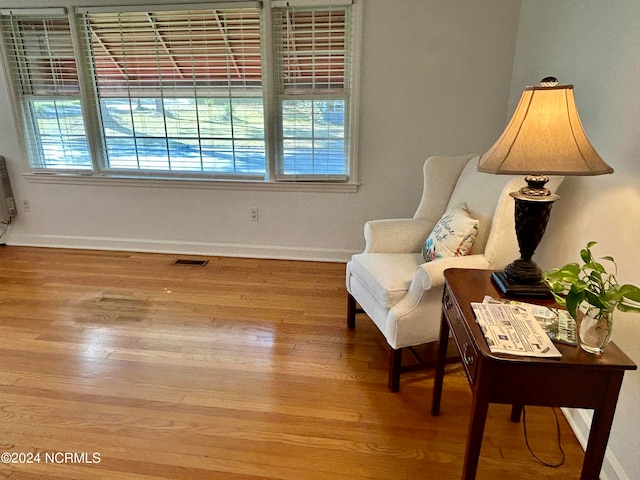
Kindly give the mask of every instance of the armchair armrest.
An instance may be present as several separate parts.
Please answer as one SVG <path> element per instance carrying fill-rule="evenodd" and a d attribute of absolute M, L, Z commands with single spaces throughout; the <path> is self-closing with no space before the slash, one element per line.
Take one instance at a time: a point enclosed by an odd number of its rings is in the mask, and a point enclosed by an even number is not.
<path fill-rule="evenodd" d="M 449 268 L 461 268 L 484 269 L 488 268 L 489 263 L 482 253 L 460 257 L 455 257 L 438 260 L 421 264 L 417 267 L 407 293 L 405 297 L 391 309 L 398 311 L 408 312 L 415 309 L 422 301 L 437 300 L 442 296 L 442 292 L 438 287 L 444 286 L 444 271 Z"/>
<path fill-rule="evenodd" d="M 421 264 L 416 270 L 414 277 L 414 281 L 420 281 L 423 290 L 427 290 L 444 285 L 444 271 L 449 268 L 458 268 L 485 269 L 489 268 L 489 262 L 482 253 L 464 256 L 447 258 Z"/>
<path fill-rule="evenodd" d="M 367 222 L 364 227 L 364 235 L 366 243 L 364 253 L 416 253 L 420 252 L 427 237 L 430 233 L 436 223 L 422 219 L 407 219 L 394 219 L 376 220 Z"/>

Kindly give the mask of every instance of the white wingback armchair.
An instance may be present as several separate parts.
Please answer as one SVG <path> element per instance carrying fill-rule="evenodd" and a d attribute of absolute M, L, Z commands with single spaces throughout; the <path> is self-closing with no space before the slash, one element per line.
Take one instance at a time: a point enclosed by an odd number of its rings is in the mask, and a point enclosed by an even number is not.
<path fill-rule="evenodd" d="M 477 171 L 478 156 L 469 155 L 458 157 L 436 156 L 428 158 L 423 166 L 424 182 L 422 198 L 413 218 L 369 221 L 363 226 L 366 245 L 363 253 L 353 255 L 346 268 L 346 286 L 348 293 L 348 328 L 355 328 L 356 313 L 365 312 L 382 333 L 391 348 L 389 368 L 389 389 L 396 392 L 399 388 L 403 349 L 436 341 L 439 337 L 442 289 L 444 281 L 443 272 L 448 268 L 501 269 L 519 256 L 514 223 L 514 200 L 508 194 L 525 186 L 524 177 L 485 174 Z M 440 259 L 426 263 L 422 256 L 422 246 L 436 224 L 446 210 L 465 202 L 471 217 L 479 221 L 478 233 L 470 253 L 465 256 Z M 547 186 L 553 192 L 561 182 L 563 177 L 552 177 Z"/>

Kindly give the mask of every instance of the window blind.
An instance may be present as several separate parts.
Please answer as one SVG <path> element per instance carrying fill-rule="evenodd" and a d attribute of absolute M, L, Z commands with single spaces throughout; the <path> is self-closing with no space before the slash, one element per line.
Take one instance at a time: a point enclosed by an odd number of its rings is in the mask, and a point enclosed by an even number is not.
<path fill-rule="evenodd" d="M 274 9 L 274 30 L 276 31 L 277 71 L 280 82 L 280 93 L 318 92 L 323 91 L 346 93 L 348 88 L 347 67 L 349 59 L 349 41 L 347 35 L 348 7 L 338 7 L 318 9 L 288 7 Z"/>
<path fill-rule="evenodd" d="M 1 28 L 7 50 L 8 71 L 25 126 L 27 149 L 34 169 L 90 169 L 91 165 L 84 124 L 82 120 L 78 74 L 69 22 L 66 14 L 59 9 L 35 11 L 19 9 L 1 12 Z"/>
<path fill-rule="evenodd" d="M 255 9 L 234 9 L 220 10 L 213 9 L 198 11 L 177 11 L 94 13 L 86 13 L 86 24 L 90 37 L 96 82 L 101 96 L 120 96 L 124 92 L 143 95 L 147 92 L 177 94 L 184 89 L 189 96 L 195 90 L 221 92 L 225 94 L 229 91 L 260 89 L 262 84 L 260 22 L 259 11 Z"/>

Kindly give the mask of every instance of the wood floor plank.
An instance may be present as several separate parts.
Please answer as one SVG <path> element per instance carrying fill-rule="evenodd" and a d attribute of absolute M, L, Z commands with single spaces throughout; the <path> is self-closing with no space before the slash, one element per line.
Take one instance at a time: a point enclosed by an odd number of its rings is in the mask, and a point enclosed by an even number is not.
<path fill-rule="evenodd" d="M 430 416 L 433 370 L 402 375 L 401 391 L 392 395 L 386 388 L 388 348 L 382 336 L 365 316 L 359 316 L 355 331 L 347 330 L 343 264 L 314 262 L 18 247 L 1 247 L 0 262 L 0 451 L 48 454 L 99 452 L 100 463 L 74 462 L 0 464 L 0 480 L 90 479 L 97 480 L 237 479 L 256 480 L 279 479 L 413 479 L 446 480 L 460 478 L 472 397 L 461 364 L 448 365 L 440 417 Z M 583 453 L 562 414 L 558 414 L 566 463 L 555 469 L 540 465 L 527 450 L 522 425 L 509 422 L 509 406 L 490 405 L 477 479 L 578 479 Z M 528 440 L 538 455 L 550 461 L 559 459 L 555 418 L 551 409 L 527 408 Z M 171 265 L 178 258 L 209 260 L 205 267 Z"/>

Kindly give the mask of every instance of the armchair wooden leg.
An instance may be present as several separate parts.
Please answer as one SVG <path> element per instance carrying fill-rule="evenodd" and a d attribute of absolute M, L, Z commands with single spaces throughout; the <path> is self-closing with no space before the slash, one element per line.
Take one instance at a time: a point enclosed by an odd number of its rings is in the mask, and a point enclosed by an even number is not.
<path fill-rule="evenodd" d="M 399 391 L 400 381 L 400 376 L 402 364 L 402 358 L 403 348 L 397 349 L 391 349 L 390 358 L 389 368 L 388 387 L 391 392 L 395 392 Z"/>
<path fill-rule="evenodd" d="M 510 419 L 513 422 L 519 422 L 521 417 L 523 406 L 518 404 L 513 404 Z"/>
<path fill-rule="evenodd" d="M 356 302 L 355 298 L 350 294 L 348 293 L 347 316 L 347 326 L 350 330 L 355 328 L 356 313 L 357 313 Z"/>

